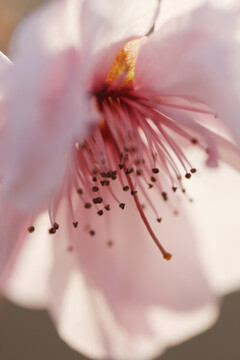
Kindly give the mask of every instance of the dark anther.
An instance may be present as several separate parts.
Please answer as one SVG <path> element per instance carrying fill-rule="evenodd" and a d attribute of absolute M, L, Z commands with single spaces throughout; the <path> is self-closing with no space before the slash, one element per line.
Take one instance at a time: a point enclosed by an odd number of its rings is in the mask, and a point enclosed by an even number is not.
<path fill-rule="evenodd" d="M 104 215 L 103 214 L 103 210 L 100 210 L 96 213 L 100 216 Z"/>
<path fill-rule="evenodd" d="M 157 218 L 157 222 L 161 223 L 162 222 L 162 218 Z"/>
<path fill-rule="evenodd" d="M 113 242 L 114 241 L 110 240 L 108 241 L 107 242 L 107 246 L 112 247 L 113 246 Z"/>
<path fill-rule="evenodd" d="M 99 188 L 97 186 L 93 186 L 95 187 L 92 187 L 92 191 L 95 192 L 99 191 Z"/>
<path fill-rule="evenodd" d="M 191 178 L 191 174 L 190 173 L 186 173 L 185 176 L 186 179 L 190 179 Z"/>
<path fill-rule="evenodd" d="M 186 190 L 184 189 L 182 189 L 182 193 L 186 193 Z"/>
<path fill-rule="evenodd" d="M 53 226 L 50 230 L 49 228 L 49 234 L 55 234 L 56 232 L 56 230 Z"/>
<path fill-rule="evenodd" d="M 72 223 L 74 228 L 77 228 L 78 226 L 78 221 Z"/>
<path fill-rule="evenodd" d="M 98 204 L 102 203 L 103 199 L 100 197 L 96 197 L 98 198 L 95 198 L 92 200 L 94 204 Z"/>
<path fill-rule="evenodd" d="M 197 170 L 194 168 L 193 168 L 190 170 L 193 175 L 194 172 L 195 174 Z"/>
<path fill-rule="evenodd" d="M 156 182 L 156 178 L 153 176 L 152 175 L 151 180 L 152 182 Z"/>
<path fill-rule="evenodd" d="M 196 138 L 192 138 L 191 141 L 192 145 L 193 143 L 194 145 L 198 143 L 198 140 Z"/>
<path fill-rule="evenodd" d="M 112 180 L 116 180 L 117 178 L 117 174 L 114 173 L 116 172 L 113 172 L 110 177 Z"/>
<path fill-rule="evenodd" d="M 92 237 L 93 236 L 95 235 L 95 231 L 94 230 L 90 230 L 89 233 Z"/>
<path fill-rule="evenodd" d="M 103 208 L 105 208 L 105 210 L 110 211 L 110 205 L 107 205 Z"/>
<path fill-rule="evenodd" d="M 128 191 L 129 190 L 129 186 L 124 186 L 123 189 L 123 191 Z"/>
<path fill-rule="evenodd" d="M 54 225 L 54 227 L 57 231 L 59 228 L 59 224 L 55 222 Z"/>
<path fill-rule="evenodd" d="M 92 179 L 93 182 L 97 182 L 97 177 L 95 175 Z"/>
<path fill-rule="evenodd" d="M 177 187 L 173 186 L 172 188 L 173 192 L 176 192 L 177 191 Z"/>
<path fill-rule="evenodd" d="M 155 174 L 159 173 L 159 169 L 158 168 L 154 168 L 153 167 L 152 172 Z"/>
<path fill-rule="evenodd" d="M 122 170 L 124 167 L 124 165 L 122 164 L 120 164 L 118 165 L 120 170 Z"/>
<path fill-rule="evenodd" d="M 108 180 L 104 180 L 100 181 L 101 185 L 104 186 L 108 186 L 110 183 L 110 181 Z"/>
<path fill-rule="evenodd" d="M 123 209 L 125 208 L 125 204 L 124 203 L 120 203 L 119 206 L 122 210 Z"/>
<path fill-rule="evenodd" d="M 33 226 L 29 226 L 28 228 L 28 232 L 31 233 L 33 233 L 35 231 L 35 227 Z"/>
<path fill-rule="evenodd" d="M 137 170 L 136 173 L 137 176 L 141 176 L 142 175 L 141 170 Z"/>
<path fill-rule="evenodd" d="M 167 201 L 168 199 L 167 193 L 166 192 L 162 192 L 162 194 L 161 194 L 163 198 L 164 201 Z"/>
<path fill-rule="evenodd" d="M 77 189 L 77 193 L 80 195 L 84 194 L 83 193 L 83 190 L 81 189 Z"/>
<path fill-rule="evenodd" d="M 148 189 L 154 188 L 153 187 L 153 185 L 149 183 L 148 185 Z"/>
<path fill-rule="evenodd" d="M 131 190 L 131 195 L 134 196 L 138 193 L 137 192 L 136 190 Z"/>
<path fill-rule="evenodd" d="M 102 178 L 103 176 L 103 178 L 107 177 L 107 174 L 105 172 L 101 172 L 100 174 Z"/>
<path fill-rule="evenodd" d="M 132 166 L 131 168 L 126 170 L 125 173 L 127 175 L 131 174 L 134 170 Z"/>
<path fill-rule="evenodd" d="M 86 202 L 84 206 L 86 209 L 90 209 L 91 208 L 91 204 L 88 202 L 87 203 Z"/>

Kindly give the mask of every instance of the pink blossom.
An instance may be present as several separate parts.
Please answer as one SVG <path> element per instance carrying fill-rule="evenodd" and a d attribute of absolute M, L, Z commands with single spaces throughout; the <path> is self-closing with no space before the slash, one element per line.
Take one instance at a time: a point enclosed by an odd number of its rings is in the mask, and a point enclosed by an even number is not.
<path fill-rule="evenodd" d="M 238 263 L 239 242 L 238 215 L 238 175 L 235 169 L 239 170 L 239 127 L 238 68 L 239 46 L 237 34 L 239 11 L 212 5 L 202 5 L 203 1 L 162 0 L 160 10 L 157 1 L 128 0 L 60 0 L 51 2 L 34 13 L 17 28 L 12 44 L 12 65 L 2 54 L 0 58 L 0 109 L 1 115 L 0 138 L 1 188 L 2 192 L 0 250 L 1 288 L 4 295 L 25 306 L 48 308 L 60 335 L 69 345 L 93 358 L 112 359 L 150 359 L 170 345 L 178 343 L 211 325 L 217 317 L 219 296 L 239 286 L 240 274 Z M 217 168 L 221 160 L 227 164 Z"/>

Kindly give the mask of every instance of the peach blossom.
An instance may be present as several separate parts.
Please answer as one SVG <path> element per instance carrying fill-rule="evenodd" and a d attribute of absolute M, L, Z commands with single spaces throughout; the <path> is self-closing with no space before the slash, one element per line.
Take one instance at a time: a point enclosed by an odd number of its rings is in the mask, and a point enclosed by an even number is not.
<path fill-rule="evenodd" d="M 1 122 L 0 135 L 1 217 L 0 254 L 1 290 L 5 296 L 25 306 L 48 308 L 60 335 L 70 346 L 92 358 L 103 359 L 150 359 L 162 352 L 166 347 L 178 343 L 210 326 L 216 320 L 220 295 L 239 287 L 240 271 L 238 264 L 239 242 L 238 209 L 239 153 L 240 134 L 238 120 L 239 106 L 238 83 L 239 43 L 238 34 L 239 10 L 223 0 L 221 6 L 214 1 L 193 1 L 162 0 L 160 7 L 157 0 L 55 0 L 39 9 L 23 22 L 16 31 L 11 45 L 13 66 L 3 54 L 0 58 L 0 104 Z"/>

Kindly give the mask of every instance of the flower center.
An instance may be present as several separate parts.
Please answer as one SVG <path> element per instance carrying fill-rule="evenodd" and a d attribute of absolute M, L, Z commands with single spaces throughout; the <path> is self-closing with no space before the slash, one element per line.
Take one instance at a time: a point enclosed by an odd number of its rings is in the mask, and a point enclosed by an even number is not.
<path fill-rule="evenodd" d="M 213 141 L 210 133 L 195 119 L 193 114 L 215 116 L 212 112 L 208 110 L 204 104 L 196 104 L 183 98 L 156 96 L 155 97 L 147 96 L 134 88 L 134 75 L 138 51 L 144 39 L 137 39 L 129 42 L 123 47 L 117 56 L 102 86 L 92 95 L 102 119 L 100 123 L 96 125 L 82 143 L 75 144 L 73 153 L 75 166 L 68 188 L 68 198 L 73 227 L 77 229 L 80 215 L 75 213 L 72 201 L 72 189 L 77 192 L 85 210 L 95 209 L 97 215 L 101 216 L 109 213 L 117 205 L 116 211 L 122 211 L 128 206 L 127 201 L 121 200 L 122 194 L 129 195 L 128 199 L 135 202 L 136 208 L 149 234 L 161 252 L 165 259 L 170 260 L 172 255 L 166 251 L 156 236 L 145 214 L 143 203 L 151 209 L 157 222 L 161 223 L 162 219 L 149 193 L 153 187 L 157 190 L 163 202 L 167 202 L 175 214 L 177 214 L 169 199 L 170 192 L 185 193 L 183 178 L 189 179 L 197 171 L 191 165 L 182 148 L 178 143 L 179 136 L 192 145 L 198 146 L 205 151 L 208 146 L 208 159 L 215 159 Z M 50 233 L 55 234 L 59 227 L 56 220 L 58 203 L 52 200 L 49 209 L 51 225 Z M 94 236 L 98 229 L 91 225 L 85 226 L 90 236 Z M 207 141 L 207 147 L 203 144 L 203 140 L 196 138 L 195 133 L 200 134 Z M 29 232 L 34 231 L 34 227 L 30 226 Z M 112 240 L 107 243 L 113 244 Z"/>

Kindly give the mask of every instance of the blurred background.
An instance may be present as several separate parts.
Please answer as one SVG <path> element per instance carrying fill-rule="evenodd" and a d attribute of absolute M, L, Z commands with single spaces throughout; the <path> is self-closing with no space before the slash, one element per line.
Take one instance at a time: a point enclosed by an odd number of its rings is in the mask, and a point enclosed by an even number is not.
<path fill-rule="evenodd" d="M 64 343 L 60 340 L 46 311 L 34 311 L 21 308 L 12 304 L 4 299 L 0 299 L 0 360 L 48 360 L 52 359 L 65 360 L 88 360 L 71 349 Z M 198 336 L 183 344 L 170 349 L 159 359 L 164 360 L 201 360 L 205 359 L 216 360 L 240 360 L 240 292 L 227 296 L 223 301 L 221 315 L 216 325 L 208 331 L 203 334 Z M 0 0 L 0 50 L 7 53 L 9 46 L 9 40 L 13 30 L 21 19 L 36 6 L 48 0 Z"/>

